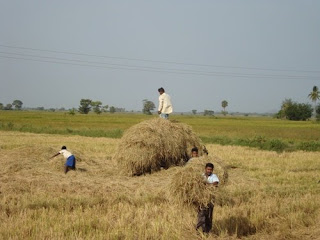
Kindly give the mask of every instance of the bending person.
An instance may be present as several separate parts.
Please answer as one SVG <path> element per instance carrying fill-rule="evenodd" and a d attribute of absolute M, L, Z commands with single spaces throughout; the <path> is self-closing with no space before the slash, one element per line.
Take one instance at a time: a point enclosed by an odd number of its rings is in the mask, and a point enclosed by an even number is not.
<path fill-rule="evenodd" d="M 76 168 L 76 159 L 74 155 L 69 151 L 68 151 L 66 146 L 62 146 L 61 150 L 50 158 L 51 159 L 61 154 L 63 155 L 66 160 L 64 168 L 65 175 L 68 171 L 72 170 L 75 170 Z"/>

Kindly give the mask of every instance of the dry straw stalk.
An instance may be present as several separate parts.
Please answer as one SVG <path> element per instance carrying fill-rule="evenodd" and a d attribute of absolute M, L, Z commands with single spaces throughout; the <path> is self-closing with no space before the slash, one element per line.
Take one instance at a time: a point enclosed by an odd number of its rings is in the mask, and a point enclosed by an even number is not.
<path fill-rule="evenodd" d="M 219 194 L 219 190 L 226 184 L 228 178 L 227 169 L 223 164 L 221 160 L 214 157 L 203 156 L 198 158 L 194 158 L 184 167 L 173 176 L 170 185 L 170 191 L 173 198 L 177 201 L 183 204 L 191 205 L 196 206 L 205 206 L 210 203 L 214 203 L 216 199 L 216 195 Z M 205 168 L 205 164 L 209 162 L 214 163 L 214 172 L 218 177 L 220 181 L 219 186 L 220 187 L 216 187 L 211 184 L 207 184 L 203 174 Z"/>

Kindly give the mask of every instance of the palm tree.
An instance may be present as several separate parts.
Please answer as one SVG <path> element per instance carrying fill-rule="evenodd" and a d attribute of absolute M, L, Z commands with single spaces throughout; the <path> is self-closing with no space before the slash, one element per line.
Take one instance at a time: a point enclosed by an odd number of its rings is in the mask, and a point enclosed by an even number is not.
<path fill-rule="evenodd" d="M 307 96 L 312 100 L 310 101 L 314 102 L 314 110 L 316 113 L 316 103 L 318 99 L 319 101 L 320 97 L 320 92 L 317 86 L 314 86 L 312 92 Z"/>
<path fill-rule="evenodd" d="M 228 105 L 228 102 L 225 100 L 223 100 L 221 104 L 224 110 L 223 109 L 223 114 L 226 115 L 226 113 L 225 109 Z"/>

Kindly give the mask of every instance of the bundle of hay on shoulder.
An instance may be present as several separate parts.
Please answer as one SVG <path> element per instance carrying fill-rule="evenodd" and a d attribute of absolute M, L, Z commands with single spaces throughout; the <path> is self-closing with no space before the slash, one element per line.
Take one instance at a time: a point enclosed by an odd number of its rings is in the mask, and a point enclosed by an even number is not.
<path fill-rule="evenodd" d="M 223 185 L 226 184 L 228 177 L 227 169 L 221 161 L 221 160 L 215 157 L 203 156 L 198 158 L 194 158 L 184 167 L 173 176 L 169 186 L 171 195 L 173 199 L 181 203 L 193 206 L 206 206 L 210 203 L 214 203 L 216 195 Z M 214 164 L 214 168 L 213 173 L 217 175 L 220 182 L 218 187 L 213 186 L 212 184 L 206 184 L 206 180 L 203 175 L 205 168 L 206 163 L 210 163 L 209 162 Z"/>
<path fill-rule="evenodd" d="M 202 154 L 201 145 L 201 141 L 188 125 L 159 118 L 156 118 L 144 121 L 131 127 L 125 131 L 124 136 L 122 137 L 115 154 L 114 158 L 118 163 L 121 169 L 127 174 L 131 176 L 149 173 L 160 170 L 162 168 L 168 168 L 173 165 L 178 165 L 188 160 L 190 156 L 191 148 L 198 147 L 200 156 Z"/>

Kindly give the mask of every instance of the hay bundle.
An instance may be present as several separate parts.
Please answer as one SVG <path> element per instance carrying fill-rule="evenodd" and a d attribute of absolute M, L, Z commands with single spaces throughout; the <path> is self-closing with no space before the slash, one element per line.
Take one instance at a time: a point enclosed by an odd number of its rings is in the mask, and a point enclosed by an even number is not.
<path fill-rule="evenodd" d="M 119 144 L 114 157 L 123 171 L 132 176 L 144 174 L 159 170 L 162 168 L 168 168 L 173 165 L 178 165 L 188 160 L 191 147 L 198 147 L 200 156 L 202 154 L 201 147 L 201 141 L 192 130 L 191 127 L 185 124 L 174 122 L 159 118 L 156 118 L 144 121 L 132 127 L 126 131 Z"/>
<path fill-rule="evenodd" d="M 221 188 L 227 181 L 228 176 L 227 169 L 219 159 L 214 157 L 202 156 L 204 157 L 195 158 L 188 162 L 186 166 L 179 171 L 172 177 L 170 185 L 170 192 L 173 198 L 178 201 L 185 204 L 197 206 L 205 206 L 210 203 L 214 203 L 216 195 Z M 204 172 L 205 164 L 209 162 L 214 163 L 214 169 L 213 173 L 217 175 L 220 181 L 219 186 L 220 187 L 216 187 L 211 184 L 206 184 L 205 178 L 201 175 Z"/>

